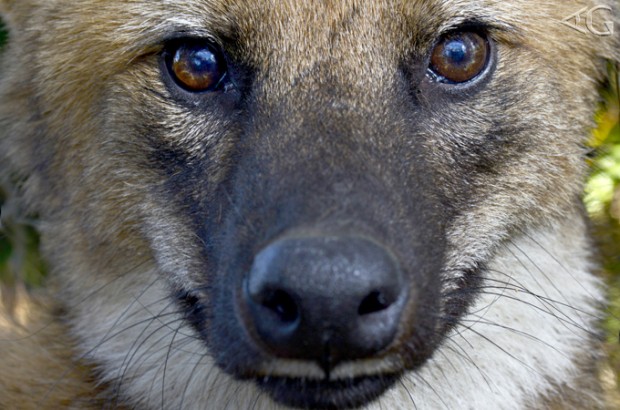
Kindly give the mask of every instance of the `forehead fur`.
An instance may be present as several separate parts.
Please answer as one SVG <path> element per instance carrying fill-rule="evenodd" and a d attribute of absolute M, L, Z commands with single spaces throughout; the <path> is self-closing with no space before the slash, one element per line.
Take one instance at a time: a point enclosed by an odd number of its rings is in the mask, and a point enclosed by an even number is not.
<path fill-rule="evenodd" d="M 9 20 L 44 19 L 45 24 L 39 25 L 29 24 L 30 27 L 42 27 L 56 32 L 55 42 L 80 52 L 107 51 L 110 47 L 132 54 L 150 52 L 149 47 L 155 46 L 172 33 L 177 32 L 201 33 L 217 38 L 234 36 L 240 42 L 248 56 L 263 60 L 274 54 L 305 54 L 308 59 L 319 58 L 313 52 L 335 43 L 342 34 L 355 34 L 357 41 L 348 43 L 352 52 L 376 42 L 377 33 L 392 33 L 392 38 L 384 35 L 382 45 L 386 51 L 396 48 L 405 50 L 426 44 L 407 43 L 407 38 L 418 43 L 425 40 L 432 41 L 435 35 L 464 21 L 476 21 L 512 30 L 503 37 L 505 41 L 514 40 L 519 26 L 520 37 L 529 47 L 547 50 L 550 43 L 557 45 L 561 51 L 572 47 L 569 43 L 576 42 L 573 49 L 583 49 L 583 43 L 590 41 L 601 52 L 608 51 L 604 41 L 585 35 L 562 24 L 562 20 L 590 2 L 582 1 L 519 0 L 515 1 L 427 0 L 390 0 L 381 2 L 353 0 L 310 2 L 299 0 L 254 0 L 250 8 L 247 1 L 223 0 L 160 1 L 128 0 L 45 1 L 35 0 L 12 1 L 5 0 L 0 2 L 4 14 L 8 14 Z M 27 12 L 36 8 L 36 14 Z M 576 56 L 558 57 L 569 59 Z M 92 18 L 84 19 L 85 14 Z"/>
<path fill-rule="evenodd" d="M 66 108 L 57 111 L 65 120 L 84 109 L 109 77 L 125 70 L 135 62 L 159 51 L 164 41 L 176 35 L 193 35 L 208 36 L 220 42 L 234 40 L 234 53 L 260 70 L 269 71 L 282 81 L 289 82 L 309 68 L 328 58 L 342 62 L 329 68 L 345 71 L 362 86 L 372 84 L 368 77 L 369 73 L 382 74 L 383 67 L 416 52 L 423 54 L 440 33 L 465 21 L 481 23 L 497 29 L 491 34 L 510 51 L 518 48 L 523 54 L 520 58 L 544 60 L 549 69 L 577 84 L 584 83 L 584 73 L 591 78 L 598 57 L 617 58 L 618 50 L 611 38 L 584 34 L 561 23 L 563 19 L 590 3 L 585 1 L 518 0 L 514 1 L 430 0 L 390 0 L 386 1 L 336 0 L 313 2 L 298 0 L 254 0 L 249 8 L 247 1 L 233 0 L 150 1 L 140 0 L 19 0 L 1 0 L 0 6 L 17 47 L 36 48 L 37 81 L 41 86 L 41 98 L 51 106 Z"/>

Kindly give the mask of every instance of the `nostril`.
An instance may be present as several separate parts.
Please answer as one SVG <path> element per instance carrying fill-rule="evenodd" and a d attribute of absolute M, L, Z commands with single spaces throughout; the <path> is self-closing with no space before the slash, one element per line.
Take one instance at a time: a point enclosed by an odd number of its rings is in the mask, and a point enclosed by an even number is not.
<path fill-rule="evenodd" d="M 313 237 L 293 237 L 276 240 L 258 252 L 244 281 L 238 312 L 241 320 L 257 348 L 274 357 L 315 361 L 329 369 L 342 361 L 370 358 L 390 346 L 399 330 L 400 318 L 408 298 L 408 290 L 397 260 L 386 247 L 364 238 L 352 237 Z"/>
<path fill-rule="evenodd" d="M 391 304 L 383 293 L 379 291 L 373 291 L 364 298 L 359 306 L 358 310 L 358 314 L 361 316 L 370 314 L 378 312 L 387 309 Z"/>
<path fill-rule="evenodd" d="M 287 292 L 278 289 L 267 293 L 262 300 L 261 305 L 274 312 L 282 322 L 289 323 L 295 322 L 299 317 L 299 309 L 294 299 Z"/>

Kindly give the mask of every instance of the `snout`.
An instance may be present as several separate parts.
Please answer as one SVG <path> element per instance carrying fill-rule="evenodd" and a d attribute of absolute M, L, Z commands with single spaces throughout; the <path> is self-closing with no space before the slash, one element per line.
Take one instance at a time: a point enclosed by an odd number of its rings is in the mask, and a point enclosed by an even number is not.
<path fill-rule="evenodd" d="M 259 348 L 276 357 L 318 362 L 327 374 L 339 362 L 373 357 L 390 346 L 397 334 L 400 318 L 408 297 L 408 291 L 398 261 L 388 249 L 368 239 L 357 237 L 303 237 L 277 240 L 263 249 L 256 255 L 243 287 L 241 311 L 247 312 L 241 320 L 251 338 Z"/>
<path fill-rule="evenodd" d="M 332 109 L 337 84 L 328 79 L 324 84 L 310 81 L 275 100 L 260 91 L 256 94 L 258 109 L 231 152 L 233 163 L 202 214 L 197 214 L 199 227 L 207 215 L 203 234 L 207 280 L 204 293 L 193 297 L 200 302 L 192 304 L 192 316 L 220 368 L 241 380 L 251 380 L 274 401 L 290 407 L 319 409 L 360 407 L 379 397 L 405 374 L 421 366 L 433 353 L 443 331 L 442 268 L 446 246 L 444 231 L 448 215 L 437 183 L 442 180 L 426 160 L 430 157 L 417 128 L 406 110 L 400 106 L 358 112 L 359 101 L 346 88 L 335 96 L 341 104 L 338 110 Z"/>

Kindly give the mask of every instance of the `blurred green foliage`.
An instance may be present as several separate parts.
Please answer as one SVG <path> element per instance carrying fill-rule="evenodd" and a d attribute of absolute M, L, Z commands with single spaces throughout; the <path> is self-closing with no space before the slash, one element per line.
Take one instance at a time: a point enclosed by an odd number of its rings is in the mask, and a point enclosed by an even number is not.
<path fill-rule="evenodd" d="M 0 284 L 11 286 L 19 282 L 30 287 L 42 286 L 47 270 L 45 264 L 40 255 L 39 250 L 39 235 L 34 227 L 25 223 L 7 223 L 3 220 L 0 233 Z M 4 205 L 0 201 L 0 206 Z"/>
<path fill-rule="evenodd" d="M 605 324 L 607 335 L 607 347 L 610 359 L 610 364 L 618 377 L 620 373 L 620 190 L 620 90 L 618 66 L 610 66 L 610 84 L 603 92 L 605 102 L 597 116 L 598 128 L 594 130 L 590 144 L 597 154 L 591 161 L 592 172 L 586 186 L 584 201 L 593 222 L 594 235 L 600 247 L 604 270 L 609 287 L 609 305 L 606 317 Z"/>
<path fill-rule="evenodd" d="M 0 175 L 0 207 L 1 211 L 0 220 L 0 285 L 11 286 L 18 282 L 31 286 L 40 286 L 43 282 L 46 270 L 45 265 L 39 253 L 39 237 L 34 226 L 34 221 L 21 220 L 15 204 L 8 201 L 9 190 L 12 185 L 5 180 L 6 175 Z M 0 48 L 6 42 L 7 33 L 0 20 Z"/>
<path fill-rule="evenodd" d="M 2 21 L 0 21 L 0 46 L 5 43 L 7 36 L 7 34 L 4 28 Z"/>
<path fill-rule="evenodd" d="M 592 173 L 586 187 L 586 195 L 584 200 L 589 213 L 593 218 L 599 219 L 612 216 L 609 212 L 613 210 L 615 190 L 620 180 L 620 125 L 618 120 L 620 116 L 618 104 L 618 76 L 617 67 L 611 66 L 609 68 L 611 81 L 602 92 L 605 101 L 597 115 L 597 126 L 592 135 L 590 145 L 599 154 L 591 161 Z"/>

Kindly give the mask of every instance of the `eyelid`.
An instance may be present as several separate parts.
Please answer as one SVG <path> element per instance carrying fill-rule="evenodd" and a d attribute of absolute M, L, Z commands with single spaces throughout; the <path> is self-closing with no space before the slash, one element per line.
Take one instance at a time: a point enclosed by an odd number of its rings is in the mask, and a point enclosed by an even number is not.
<path fill-rule="evenodd" d="M 159 44 L 163 44 L 164 47 L 172 43 L 180 41 L 206 41 L 219 47 L 223 48 L 223 43 L 219 37 L 213 33 L 204 29 L 192 28 L 180 28 L 166 33 L 165 37 L 159 39 Z"/>
<path fill-rule="evenodd" d="M 490 38 L 503 37 L 507 35 L 516 36 L 521 33 L 520 29 L 509 23 L 501 21 L 499 18 L 487 18 L 473 17 L 471 18 L 464 18 L 454 19 L 448 22 L 437 30 L 438 34 L 437 39 L 454 32 L 467 31 L 472 31 L 487 34 Z"/>

